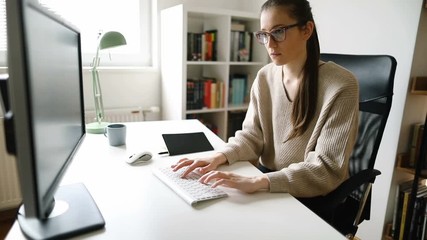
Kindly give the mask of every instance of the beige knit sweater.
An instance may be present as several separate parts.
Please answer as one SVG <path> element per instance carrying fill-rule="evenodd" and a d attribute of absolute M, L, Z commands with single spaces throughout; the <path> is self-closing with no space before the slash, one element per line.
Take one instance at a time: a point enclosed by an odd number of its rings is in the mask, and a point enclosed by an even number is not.
<path fill-rule="evenodd" d="M 292 103 L 287 98 L 282 80 L 282 67 L 272 63 L 265 66 L 259 71 L 251 89 L 251 101 L 243 125 L 243 129 L 236 132 L 235 137 L 231 137 L 222 151 L 230 164 L 237 161 L 259 159 L 260 164 L 276 172 L 267 173 L 270 183 L 270 192 L 287 192 L 297 197 L 309 197 L 327 194 L 348 178 L 348 160 L 357 136 L 359 91 L 357 81 L 352 73 L 332 62 L 320 62 L 317 107 L 315 116 L 305 133 L 295 138 L 286 139 L 292 129 L 291 120 Z"/>

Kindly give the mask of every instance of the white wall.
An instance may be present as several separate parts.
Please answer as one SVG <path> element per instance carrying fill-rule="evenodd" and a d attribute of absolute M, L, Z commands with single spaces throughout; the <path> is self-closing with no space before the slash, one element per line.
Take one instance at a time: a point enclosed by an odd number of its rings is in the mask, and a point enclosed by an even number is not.
<path fill-rule="evenodd" d="M 99 72 L 103 98 L 104 108 L 110 108 L 133 107 L 137 106 L 146 109 L 152 106 L 161 106 L 160 99 L 160 79 L 159 70 L 156 68 L 139 68 L 117 69 L 109 69 L 101 68 Z M 92 77 L 89 70 L 85 69 L 83 74 L 84 82 L 84 93 L 85 109 L 94 109 L 94 101 L 92 91 Z M 159 113 L 151 113 L 147 115 L 147 120 L 159 120 Z"/>

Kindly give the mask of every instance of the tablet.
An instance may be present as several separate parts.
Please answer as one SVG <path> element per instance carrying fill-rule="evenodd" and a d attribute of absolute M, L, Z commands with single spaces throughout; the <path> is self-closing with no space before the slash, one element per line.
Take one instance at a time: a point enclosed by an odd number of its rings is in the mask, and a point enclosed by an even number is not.
<path fill-rule="evenodd" d="M 170 156 L 183 154 L 190 153 L 200 152 L 214 150 L 212 146 L 206 136 L 203 132 L 191 132 L 193 133 L 188 133 L 166 134 L 161 134 L 164 140 Z"/>

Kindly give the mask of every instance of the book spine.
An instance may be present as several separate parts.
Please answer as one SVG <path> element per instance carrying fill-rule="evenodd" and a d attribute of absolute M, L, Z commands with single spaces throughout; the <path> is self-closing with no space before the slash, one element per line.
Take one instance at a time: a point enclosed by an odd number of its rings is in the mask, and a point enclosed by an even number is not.
<path fill-rule="evenodd" d="M 224 107 L 223 104 L 222 100 L 223 96 L 223 85 L 224 85 L 222 81 L 219 81 L 217 86 L 217 96 L 216 100 L 218 108 L 220 108 Z"/>
<path fill-rule="evenodd" d="M 417 215 L 418 215 L 416 222 L 415 239 L 422 239 L 421 237 L 422 235 L 423 225 L 425 217 L 426 205 L 426 196 L 420 198 L 420 207 Z"/>
<path fill-rule="evenodd" d="M 426 233 L 427 217 L 427 206 L 425 206 L 424 216 L 423 221 L 423 223 L 421 231 L 421 238 L 419 238 L 423 240 L 426 239 Z"/>
<path fill-rule="evenodd" d="M 200 33 L 201 37 L 201 60 L 204 61 L 206 60 L 206 47 L 207 49 L 206 45 L 207 39 L 206 40 L 207 34 L 205 33 Z"/>
<path fill-rule="evenodd" d="M 404 195 L 402 209 L 402 214 L 400 227 L 399 240 L 403 240 L 404 238 L 405 227 L 406 221 L 407 208 L 409 199 L 410 191 L 406 191 L 405 193 L 404 191 Z"/>
<path fill-rule="evenodd" d="M 211 89 L 210 98 L 210 108 L 217 108 L 216 102 L 217 94 L 217 83 L 213 82 L 211 84 L 210 91 Z"/>
<path fill-rule="evenodd" d="M 413 132 L 412 135 L 412 139 L 410 149 L 409 163 L 409 167 L 415 167 L 416 161 L 417 161 L 419 157 L 420 149 L 423 133 L 423 124 L 419 123 L 415 124 L 414 124 L 412 128 Z"/>
<path fill-rule="evenodd" d="M 211 106 L 211 87 L 212 81 L 210 80 L 205 80 L 204 83 L 204 107 L 210 108 Z"/>
<path fill-rule="evenodd" d="M 206 44 L 205 42 L 206 48 L 206 53 L 205 60 L 208 61 L 216 61 L 217 59 L 216 41 L 217 37 L 217 30 L 207 30 L 209 31 L 205 31 L 206 38 Z"/>
<path fill-rule="evenodd" d="M 413 181 L 411 180 L 399 184 L 398 187 L 396 195 L 396 200 L 395 207 L 396 215 L 393 222 L 392 229 L 392 233 L 393 239 L 399 239 L 401 231 L 401 223 L 403 218 L 402 213 L 403 215 L 404 204 L 404 200 L 405 192 L 409 192 L 412 187 Z"/>
<path fill-rule="evenodd" d="M 399 217 L 399 203 L 400 189 L 400 185 L 397 185 L 397 187 L 395 195 L 395 204 L 394 208 L 392 226 L 391 235 L 394 240 L 399 234 L 398 231 L 397 224 Z"/>
<path fill-rule="evenodd" d="M 189 79 L 188 81 L 187 79 L 187 109 L 194 109 L 196 107 L 195 96 L 195 84 L 193 80 Z"/>
<path fill-rule="evenodd" d="M 202 109 L 204 106 L 204 96 L 205 98 L 204 93 L 205 95 L 204 90 L 204 82 L 203 80 L 199 80 L 197 83 L 199 95 L 198 98 L 198 109 Z"/>
<path fill-rule="evenodd" d="M 239 45 L 239 35 L 240 33 L 236 31 L 235 33 L 234 31 L 234 45 L 233 60 L 231 61 L 238 61 Z"/>
<path fill-rule="evenodd" d="M 187 60 L 192 60 L 193 48 L 194 43 L 193 42 L 193 33 L 189 32 L 187 34 Z"/>

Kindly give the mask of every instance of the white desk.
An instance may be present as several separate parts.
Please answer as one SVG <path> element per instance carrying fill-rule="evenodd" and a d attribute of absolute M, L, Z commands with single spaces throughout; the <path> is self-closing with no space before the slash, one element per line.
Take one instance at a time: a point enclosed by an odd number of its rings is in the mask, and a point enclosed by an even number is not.
<path fill-rule="evenodd" d="M 136 151 L 146 149 L 156 152 L 164 150 L 164 142 L 160 134 L 204 131 L 216 150 L 225 143 L 195 119 L 185 121 L 169 121 L 134 123 L 127 123 L 127 145 L 120 147 L 110 147 L 105 136 L 88 134 L 63 180 L 63 184 L 83 182 L 96 202 L 106 221 L 105 229 L 93 232 L 82 236 L 91 239 L 141 239 L 156 240 L 179 239 L 258 239 L 346 239 L 342 235 L 313 213 L 289 194 L 260 192 L 253 194 L 245 194 L 233 189 L 224 188 L 230 197 L 202 203 L 195 207 L 190 206 L 152 174 L 151 168 L 163 165 L 170 165 L 182 157 L 156 156 L 149 164 L 135 167 L 129 165 L 124 161 L 127 156 Z M 241 162 L 225 168 L 242 174 L 253 175 L 261 173 L 249 163 Z M 22 239 L 23 237 L 16 221 L 7 239 Z M 208 154 L 204 152 L 190 155 L 192 156 Z"/>

